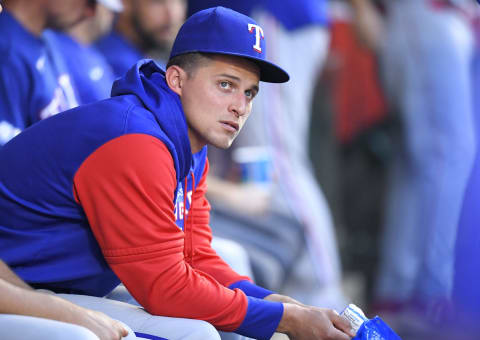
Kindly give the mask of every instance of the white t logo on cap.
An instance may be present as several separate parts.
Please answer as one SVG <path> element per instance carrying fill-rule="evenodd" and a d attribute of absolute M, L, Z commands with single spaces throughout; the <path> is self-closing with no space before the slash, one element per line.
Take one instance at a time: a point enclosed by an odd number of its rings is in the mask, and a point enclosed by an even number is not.
<path fill-rule="evenodd" d="M 262 29 L 260 26 L 253 24 L 248 24 L 248 30 L 251 34 L 255 29 L 255 34 L 256 42 L 254 46 L 253 47 L 254 50 L 260 53 L 262 52 L 260 44 L 260 39 L 265 37 Z"/>

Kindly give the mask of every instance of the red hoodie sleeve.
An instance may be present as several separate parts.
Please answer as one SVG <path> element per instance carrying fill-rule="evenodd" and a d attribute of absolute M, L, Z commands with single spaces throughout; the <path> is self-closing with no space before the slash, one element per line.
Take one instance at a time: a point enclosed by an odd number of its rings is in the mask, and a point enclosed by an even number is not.
<path fill-rule="evenodd" d="M 210 205 L 205 196 L 207 188 L 206 181 L 209 165 L 207 160 L 204 172 L 192 196 L 192 203 L 187 222 L 192 224 L 193 238 L 192 237 L 194 251 L 192 264 L 197 269 L 207 273 L 214 277 L 218 282 L 227 287 L 236 282 L 245 280 L 252 281 L 249 277 L 239 275 L 225 262 L 218 256 L 216 252 L 211 246 L 212 235 L 210 225 L 209 227 Z"/>
<path fill-rule="evenodd" d="M 216 280 L 227 282 L 236 276 L 214 253 L 208 245 L 210 234 L 208 226 L 208 202 L 195 195 L 192 215 L 195 221 L 198 215 L 198 222 L 193 222 L 203 228 L 196 236 L 194 241 L 198 243 L 198 265 L 195 269 L 184 260 L 184 233 L 175 223 L 173 199 L 175 189 L 177 185 L 172 157 L 164 144 L 154 137 L 140 134 L 130 134 L 111 140 L 99 148 L 84 161 L 74 177 L 74 189 L 77 200 L 84 210 L 92 230 L 109 265 L 139 303 L 151 313 L 157 315 L 198 319 L 208 321 L 221 330 L 235 330 L 243 323 L 247 310 L 247 298 L 243 292 L 227 288 Z M 211 262 L 215 270 L 207 270 Z M 227 274 L 221 275 L 221 270 L 226 270 Z M 204 188 L 204 178 L 200 186 Z"/>

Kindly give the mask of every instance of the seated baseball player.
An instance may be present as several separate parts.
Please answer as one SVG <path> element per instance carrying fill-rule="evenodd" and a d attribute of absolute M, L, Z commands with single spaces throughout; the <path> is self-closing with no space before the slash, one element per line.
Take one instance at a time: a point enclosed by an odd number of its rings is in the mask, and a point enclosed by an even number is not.
<path fill-rule="evenodd" d="M 207 145 L 228 148 L 248 118 L 260 81 L 279 83 L 288 81 L 289 77 L 285 71 L 265 59 L 266 37 L 263 30 L 250 18 L 221 6 L 198 12 L 187 20 L 178 33 L 165 72 L 152 60 L 141 60 L 113 85 L 111 98 L 64 112 L 32 126 L 6 144 L 0 151 L 0 170 L 0 255 L 20 277 L 33 286 L 60 293 L 104 296 L 122 282 L 137 301 L 152 315 L 198 320 L 213 325 L 216 329 L 236 333 L 258 339 L 269 339 L 275 331 L 284 333 L 295 339 L 349 339 L 352 335 L 348 321 L 332 310 L 308 306 L 255 285 L 248 277 L 238 275 L 215 252 L 210 246 L 209 204 L 205 197 L 208 168 Z M 157 335 L 171 339 L 179 338 L 167 323 Z M 118 319 L 138 331 L 132 321 L 117 315 Z"/>

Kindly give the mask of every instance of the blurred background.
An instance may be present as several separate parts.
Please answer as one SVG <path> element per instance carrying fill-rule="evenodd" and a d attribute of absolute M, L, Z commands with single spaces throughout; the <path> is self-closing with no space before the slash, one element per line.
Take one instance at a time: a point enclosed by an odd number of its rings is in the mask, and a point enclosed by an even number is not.
<path fill-rule="evenodd" d="M 230 150 L 209 149 L 210 172 L 208 197 L 212 205 L 211 227 L 216 238 L 234 241 L 249 257 L 236 268 L 251 274 L 257 283 L 310 304 L 342 310 L 348 303 L 356 303 L 370 318 L 378 314 L 405 339 L 479 339 L 480 295 L 480 236 L 477 201 L 480 194 L 480 172 L 478 151 L 480 72 L 480 35 L 479 4 L 473 0 L 148 0 L 70 0 L 83 10 L 75 19 L 60 10 L 62 1 L 38 0 L 45 10 L 43 23 L 33 27 L 18 5 L 22 0 L 6 0 L 2 17 L 14 17 L 41 41 L 41 48 L 48 52 L 42 62 L 48 65 L 50 81 L 36 81 L 36 85 L 48 90 L 52 79 L 58 80 L 55 104 L 27 114 L 16 106 L 9 89 L 16 81 L 0 73 L 0 147 L 30 124 L 69 108 L 108 97 L 112 82 L 142 58 L 152 58 L 164 67 L 177 31 L 187 16 L 205 8 L 222 5 L 252 16 L 262 28 L 267 41 L 267 56 L 288 71 L 292 80 L 285 85 L 262 84 L 246 127 Z M 20 84 L 26 88 L 33 86 L 30 79 Z M 6 113 L 20 112 L 14 120 Z M 32 106 L 39 100 L 29 96 Z"/>

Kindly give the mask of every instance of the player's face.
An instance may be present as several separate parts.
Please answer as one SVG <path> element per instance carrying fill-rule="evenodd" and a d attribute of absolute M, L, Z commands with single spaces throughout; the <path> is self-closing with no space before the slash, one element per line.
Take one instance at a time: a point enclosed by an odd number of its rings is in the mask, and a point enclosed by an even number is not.
<path fill-rule="evenodd" d="M 228 148 L 241 130 L 251 111 L 253 99 L 258 92 L 259 80 L 259 70 L 257 65 L 243 58 L 226 56 L 215 56 L 211 60 L 200 66 L 192 72 L 191 77 L 183 79 L 181 99 L 189 128 L 189 136 L 193 152 L 200 150 L 204 145 L 209 144 L 221 148 Z"/>
<path fill-rule="evenodd" d="M 184 22 L 186 14 L 186 0 L 132 0 L 130 5 L 131 7 L 132 23 L 136 30 L 139 37 L 143 40 L 144 48 L 149 49 L 169 49 L 171 46 L 180 27 Z"/>
<path fill-rule="evenodd" d="M 90 16 L 93 15 L 94 11 L 95 1 L 85 0 L 48 0 L 46 5 L 47 7 L 47 27 L 55 29 L 64 30 L 69 28 Z"/>

